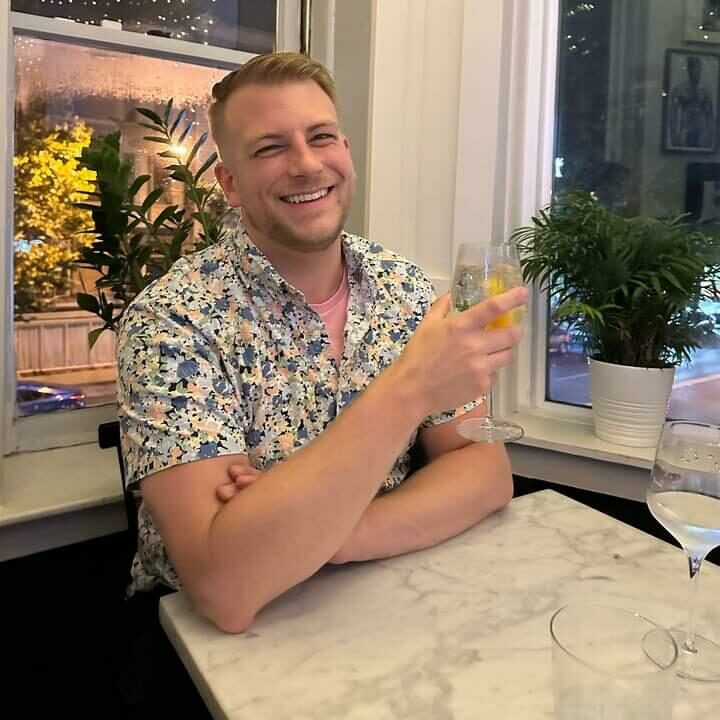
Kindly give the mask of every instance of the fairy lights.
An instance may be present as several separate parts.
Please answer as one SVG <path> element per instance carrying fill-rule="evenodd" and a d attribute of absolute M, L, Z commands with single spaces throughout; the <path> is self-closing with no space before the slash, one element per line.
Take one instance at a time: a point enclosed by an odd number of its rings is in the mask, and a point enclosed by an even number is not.
<path fill-rule="evenodd" d="M 11 0 L 12 10 L 62 19 L 89 25 L 102 25 L 104 20 L 122 24 L 122 29 L 130 31 L 235 49 L 249 49 L 254 51 L 271 50 L 274 42 L 276 2 L 268 0 L 202 0 Z M 244 42 L 243 38 L 250 38 L 250 47 Z"/>

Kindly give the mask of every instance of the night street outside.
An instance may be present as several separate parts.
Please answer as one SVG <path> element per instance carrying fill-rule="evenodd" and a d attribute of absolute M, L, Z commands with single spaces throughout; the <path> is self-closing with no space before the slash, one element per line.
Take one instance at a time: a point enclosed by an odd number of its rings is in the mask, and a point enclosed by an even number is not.
<path fill-rule="evenodd" d="M 720 422 L 720 347 L 702 349 L 696 352 L 692 366 L 682 366 L 677 369 L 675 383 L 670 401 L 668 417 L 716 423 Z M 590 404 L 590 388 L 589 369 L 586 359 L 579 351 L 563 353 L 551 353 L 549 360 L 550 380 L 549 384 L 551 400 L 575 404 Z M 115 367 L 89 371 L 48 374 L 31 378 L 51 385 L 68 386 L 80 389 L 85 395 L 87 407 L 115 401 Z"/>
<path fill-rule="evenodd" d="M 671 396 L 668 417 L 715 423 L 720 423 L 720 348 L 705 348 L 697 351 L 691 366 L 682 366 L 677 369 L 674 387 Z M 552 400 L 577 404 L 590 404 L 590 386 L 589 369 L 586 359 L 581 353 L 569 352 L 565 354 L 553 353 L 549 360 L 550 375 L 549 387 Z"/>

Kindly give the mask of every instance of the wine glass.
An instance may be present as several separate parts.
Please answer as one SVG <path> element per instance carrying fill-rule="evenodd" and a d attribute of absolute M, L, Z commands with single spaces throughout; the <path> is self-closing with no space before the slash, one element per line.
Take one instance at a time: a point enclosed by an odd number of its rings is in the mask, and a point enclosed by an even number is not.
<path fill-rule="evenodd" d="M 507 244 L 495 245 L 479 243 L 464 243 L 459 246 L 452 285 L 452 299 L 455 312 L 462 312 L 484 300 L 523 285 L 521 268 L 514 246 Z M 469 440 L 486 443 L 515 441 L 523 437 L 525 431 L 519 425 L 494 417 L 492 411 L 492 391 L 483 397 L 486 407 L 486 417 L 468 419 L 458 424 L 458 433 Z M 485 329 L 507 328 L 520 323 L 527 309 L 523 305 L 503 314 L 488 324 Z"/>
<path fill-rule="evenodd" d="M 695 633 L 695 609 L 700 568 L 709 551 L 720 545 L 720 427 L 705 423 L 682 421 L 665 422 L 658 446 L 650 484 L 647 490 L 647 504 L 652 514 L 679 542 L 688 555 L 691 592 L 689 603 L 689 618 L 686 629 L 671 631 L 681 653 L 677 674 L 688 679 L 719 682 L 720 678 L 720 645 Z"/>

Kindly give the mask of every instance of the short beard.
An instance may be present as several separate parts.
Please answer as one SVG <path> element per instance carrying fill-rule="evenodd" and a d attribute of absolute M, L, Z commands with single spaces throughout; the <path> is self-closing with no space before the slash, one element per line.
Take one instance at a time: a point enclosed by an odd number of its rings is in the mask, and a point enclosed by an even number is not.
<path fill-rule="evenodd" d="M 343 210 L 336 227 L 329 233 L 313 237 L 299 236 L 288 226 L 280 222 L 274 221 L 264 233 L 267 238 L 278 245 L 297 252 L 306 253 L 311 253 L 323 251 L 330 247 L 339 237 L 343 229 L 349 213 L 349 208 Z M 258 227 L 251 216 L 244 212 L 244 216 L 252 227 Z"/>

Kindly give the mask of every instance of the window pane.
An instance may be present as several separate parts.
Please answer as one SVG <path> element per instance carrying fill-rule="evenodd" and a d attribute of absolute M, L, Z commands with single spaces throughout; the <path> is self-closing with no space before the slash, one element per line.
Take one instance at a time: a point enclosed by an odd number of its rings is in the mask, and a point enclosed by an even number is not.
<path fill-rule="evenodd" d="M 76 192 L 93 181 L 75 160 L 92 137 L 122 131 L 121 153 L 133 162 L 134 175 L 149 174 L 151 178 L 136 197 L 139 202 L 155 187 L 165 188 L 153 213 L 170 204 L 185 205 L 183 185 L 168 179 L 162 169 L 171 161 L 157 156 L 160 146 L 143 140 L 150 132 L 137 124 L 136 106 L 147 107 L 161 113 L 167 100 L 172 97 L 176 108 L 184 108 L 195 125 L 183 145 L 189 147 L 207 128 L 205 112 L 212 84 L 225 75 L 224 70 L 22 36 L 15 36 L 16 88 L 14 215 L 15 247 L 15 312 L 14 335 L 18 381 L 18 414 L 23 415 L 88 406 L 115 400 L 115 338 L 106 330 L 90 352 L 87 332 L 102 325 L 99 318 L 76 307 L 75 293 L 94 288 L 94 271 L 73 268 L 80 246 L 91 238 L 77 232 L 92 225 L 88 212 L 74 208 L 72 202 L 86 199 Z M 213 151 L 209 141 L 202 148 L 196 162 L 200 163 Z"/>
<path fill-rule="evenodd" d="M 577 187 L 594 192 L 602 203 L 628 215 L 673 216 L 688 212 L 707 232 L 720 227 L 720 149 L 717 114 L 720 61 L 716 55 L 720 36 L 714 18 L 720 10 L 719 2 L 697 3 L 603 0 L 588 3 L 577 0 L 561 0 L 560 13 L 557 119 L 553 188 L 555 195 Z M 720 389 L 720 303 L 706 303 L 700 306 L 703 320 L 717 329 L 694 355 L 691 365 L 678 368 L 669 409 L 669 416 L 716 422 Z M 547 400 L 581 405 L 590 403 L 589 368 L 581 348 L 564 327 L 549 322 Z M 663 115 L 666 72 L 671 87 L 683 93 L 678 114 Z M 686 18 L 686 9 L 698 7 L 698 18 Z"/>
<path fill-rule="evenodd" d="M 11 10 L 25 13 L 72 20 L 82 23 L 119 28 L 127 31 L 179 39 L 209 45 L 258 53 L 271 51 L 274 45 L 276 29 L 276 2 L 272 0 L 128 0 L 11 0 Z"/>

